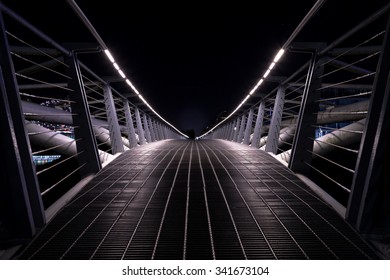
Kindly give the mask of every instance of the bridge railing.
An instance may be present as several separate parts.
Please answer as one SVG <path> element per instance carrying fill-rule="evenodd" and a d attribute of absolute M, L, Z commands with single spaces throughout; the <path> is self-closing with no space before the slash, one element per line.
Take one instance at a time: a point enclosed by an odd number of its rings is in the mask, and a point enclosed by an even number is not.
<path fill-rule="evenodd" d="M 372 161 L 376 146 L 370 146 L 382 135 L 379 128 L 383 126 L 383 121 L 377 117 L 387 112 L 386 105 L 388 94 L 388 73 L 384 65 L 388 65 L 389 50 L 388 46 L 389 26 L 388 28 L 389 4 L 342 32 L 340 37 L 332 38 L 324 38 L 324 42 L 293 42 L 283 57 L 283 68 L 278 72 L 286 78 L 270 77 L 269 84 L 277 82 L 277 87 L 261 95 L 254 104 L 244 106 L 205 137 L 216 139 L 225 139 L 262 149 L 276 157 L 293 171 L 304 176 L 311 185 L 316 185 L 316 190 L 357 228 L 362 231 L 367 225 L 361 216 L 362 211 L 374 216 L 375 211 L 381 211 L 365 200 L 369 188 L 380 188 L 381 183 L 367 185 L 367 174 L 381 167 L 377 159 L 376 166 L 367 163 L 364 170 L 362 163 Z M 368 124 L 368 119 L 376 120 Z M 373 233 L 372 228 L 366 232 Z M 371 130 L 371 135 L 366 131 Z"/>
<path fill-rule="evenodd" d="M 0 225 L 13 234 L 10 238 L 19 238 L 28 237 L 45 224 L 47 210 L 75 186 L 97 172 L 115 156 L 129 149 L 159 140 L 182 137 L 146 106 L 132 103 L 129 99 L 137 97 L 125 91 L 121 93 L 112 83 L 125 83 L 124 79 L 120 79 L 116 71 L 108 61 L 103 51 L 91 45 L 60 44 L 50 37 L 55 34 L 45 34 L 11 10 L 0 3 L 0 15 L 1 87 L 2 109 L 1 126 L 4 133 L 1 149 L 4 154 L 2 166 L 2 179 L 5 183 L 4 195 L 0 195 L 1 206 Z M 100 69 L 107 69 L 104 73 Z"/>

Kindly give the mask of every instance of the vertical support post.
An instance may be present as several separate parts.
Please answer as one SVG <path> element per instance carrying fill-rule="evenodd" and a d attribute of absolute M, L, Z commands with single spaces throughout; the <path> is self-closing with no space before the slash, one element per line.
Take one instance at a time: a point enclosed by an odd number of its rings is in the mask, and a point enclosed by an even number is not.
<path fill-rule="evenodd" d="M 155 132 L 155 130 L 152 119 L 151 118 L 150 116 L 148 119 L 148 124 L 150 132 L 151 137 L 151 141 L 154 142 L 157 140 Z"/>
<path fill-rule="evenodd" d="M 112 148 L 112 154 L 114 154 L 124 152 L 124 146 L 122 141 L 122 137 L 120 129 L 114 101 L 112 94 L 111 88 L 109 84 L 105 84 L 104 87 L 104 98 L 107 117 L 109 128 L 111 142 Z"/>
<path fill-rule="evenodd" d="M 280 131 L 280 127 L 282 119 L 284 105 L 285 93 L 285 86 L 281 85 L 280 85 L 277 92 L 271 121 L 266 145 L 265 150 L 266 152 L 270 152 L 274 154 L 277 154 L 279 138 Z"/>
<path fill-rule="evenodd" d="M 368 112 L 366 124 L 362 138 L 350 195 L 347 207 L 346 219 L 350 223 L 363 234 L 368 234 L 373 235 L 379 238 L 385 238 L 389 236 L 390 232 L 390 208 L 389 204 L 390 198 L 390 178 L 388 174 L 390 169 L 390 162 L 388 158 L 390 151 L 389 145 L 390 137 L 390 64 L 390 23 L 390 17 L 389 16 L 386 30 L 386 34 L 382 46 L 382 50 L 377 67 L 375 79 Z"/>
<path fill-rule="evenodd" d="M 159 133 L 161 137 L 162 140 L 166 139 L 165 138 L 165 137 L 162 124 L 160 122 L 156 125 L 158 126 Z"/>
<path fill-rule="evenodd" d="M 158 123 L 156 120 L 153 122 L 154 132 L 155 130 L 156 140 L 158 141 L 162 139 L 158 128 Z"/>
<path fill-rule="evenodd" d="M 167 126 L 166 125 L 162 125 L 162 129 L 164 137 L 164 139 L 168 139 L 167 130 Z"/>
<path fill-rule="evenodd" d="M 137 142 L 136 135 L 131 112 L 128 100 L 123 100 L 125 115 L 126 119 L 126 123 L 128 134 L 128 139 L 130 144 L 130 148 L 132 148 L 137 147 L 138 143 Z"/>
<path fill-rule="evenodd" d="M 222 131 L 221 139 L 222 137 L 222 139 L 226 139 L 227 132 L 228 128 L 228 125 L 226 124 L 224 124 Z"/>
<path fill-rule="evenodd" d="M 142 145 L 146 143 L 145 138 L 144 130 L 142 126 L 142 123 L 139 110 L 136 106 L 135 111 L 136 121 L 137 125 L 137 129 L 139 140 L 139 144 Z"/>
<path fill-rule="evenodd" d="M 245 124 L 246 118 L 245 113 L 244 113 L 241 118 L 241 124 L 240 122 L 239 132 L 236 139 L 235 139 L 237 143 L 241 143 L 242 139 L 243 141 L 244 134 Z"/>
<path fill-rule="evenodd" d="M 319 106 L 316 101 L 320 98 L 320 91 L 316 90 L 321 86 L 322 79 L 318 77 L 322 75 L 324 66 L 320 66 L 323 64 L 318 62 L 318 57 L 317 52 L 313 52 L 304 89 L 302 101 L 297 124 L 296 134 L 292 145 L 291 156 L 289 163 L 289 167 L 292 171 L 306 175 L 308 175 L 310 168 L 306 163 L 310 164 L 312 157 L 311 151 L 313 150 L 313 140 L 309 139 L 309 137 L 315 138 L 315 129 L 312 125 L 316 123 L 317 115 L 314 113 L 318 113 Z"/>
<path fill-rule="evenodd" d="M 146 141 L 149 143 L 153 142 L 151 140 L 151 136 L 146 114 L 143 114 L 143 120 L 145 131 Z"/>
<path fill-rule="evenodd" d="M 229 139 L 230 141 L 234 141 L 235 137 L 236 137 L 236 133 L 238 133 L 237 126 L 237 120 L 239 119 L 234 119 L 236 120 L 232 121 L 232 130 L 231 128 Z"/>
<path fill-rule="evenodd" d="M 1 10 L 0 13 L 0 120 L 2 156 L 0 163 L 0 178 L 1 182 L 0 191 L 0 240 L 9 241 L 12 247 L 12 238 L 16 241 L 25 238 L 30 238 L 35 234 L 37 229 L 43 226 L 46 223 L 39 185 L 32 160 L 30 143 L 25 128 L 25 123 L 14 68 L 10 53 Z"/>
<path fill-rule="evenodd" d="M 238 136 L 239 131 L 239 127 L 240 119 L 241 118 L 237 117 L 234 123 L 233 134 L 232 141 L 234 141 L 235 142 Z"/>
<path fill-rule="evenodd" d="M 234 133 L 235 121 L 232 121 L 230 124 L 229 134 L 228 136 L 228 140 L 232 141 L 233 137 L 234 137 Z"/>
<path fill-rule="evenodd" d="M 226 123 L 226 127 L 225 138 L 226 140 L 230 140 L 230 136 L 232 133 L 233 125 L 230 121 L 227 125 Z"/>
<path fill-rule="evenodd" d="M 79 64 L 76 54 L 73 51 L 69 56 L 65 57 L 65 61 L 68 66 L 68 74 L 71 78 L 68 83 L 69 88 L 73 89 L 73 93 L 68 96 L 71 101 L 72 119 L 73 120 L 75 139 L 82 139 L 76 142 L 79 165 L 83 166 L 80 170 L 81 178 L 98 172 L 101 168 L 101 163 L 99 157 L 96 139 L 94 134 L 86 95 Z"/>
<path fill-rule="evenodd" d="M 172 131 L 169 126 L 165 126 L 165 131 L 166 139 L 172 139 Z"/>
<path fill-rule="evenodd" d="M 213 131 L 212 135 L 212 139 L 218 139 L 219 132 L 219 128 L 217 128 L 217 129 Z"/>
<path fill-rule="evenodd" d="M 169 126 L 165 125 L 164 128 L 164 132 L 167 140 L 168 139 L 172 139 L 171 136 L 171 130 Z"/>
<path fill-rule="evenodd" d="M 260 146 L 260 141 L 263 127 L 263 123 L 265 108 L 265 103 L 264 101 L 260 103 L 257 114 L 255 127 L 254 130 L 253 134 L 252 141 L 251 145 L 256 148 L 259 148 Z"/>
<path fill-rule="evenodd" d="M 244 140 L 243 143 L 247 145 L 251 144 L 250 143 L 250 135 L 252 131 L 252 127 L 254 111 L 253 108 L 250 108 L 246 124 L 245 132 L 244 136 Z"/>

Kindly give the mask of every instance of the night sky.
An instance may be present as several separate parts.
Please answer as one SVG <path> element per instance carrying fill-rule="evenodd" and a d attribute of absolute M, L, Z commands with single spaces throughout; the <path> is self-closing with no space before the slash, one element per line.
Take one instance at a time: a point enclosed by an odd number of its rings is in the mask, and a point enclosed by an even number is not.
<path fill-rule="evenodd" d="M 126 1 L 120 0 L 102 1 L 78 0 L 77 3 L 94 26 L 127 76 L 157 112 L 182 131 L 193 129 L 198 136 L 206 126 L 212 124 L 218 115 L 224 111 L 230 113 L 242 100 L 262 76 L 277 52 L 307 13 L 316 1 L 303 0 L 297 1 L 178 1 Z M 3 2 L 44 31 L 52 34 L 55 39 L 61 41 L 96 42 L 64 1 L 31 1 L 13 0 Z M 351 27 L 389 1 L 343 1 L 328 0 L 309 24 L 297 37 L 298 41 L 312 41 L 325 40 L 331 32 L 334 39 L 340 23 Z M 278 75 L 281 69 L 275 69 L 274 75 Z"/>

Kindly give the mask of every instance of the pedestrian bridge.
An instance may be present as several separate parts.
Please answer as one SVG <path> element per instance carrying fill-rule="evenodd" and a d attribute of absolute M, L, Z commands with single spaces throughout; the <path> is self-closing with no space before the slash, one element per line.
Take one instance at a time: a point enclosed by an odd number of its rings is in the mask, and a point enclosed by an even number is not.
<path fill-rule="evenodd" d="M 343 35 L 317 42 L 295 42 L 295 37 L 325 1 L 318 1 L 277 54 L 264 74 L 240 104 L 229 114 L 221 115 L 211 124 L 205 124 L 204 133 L 193 139 L 163 118 L 146 100 L 120 68 L 102 39 L 74 2 L 68 0 L 73 6 L 72 15 L 80 17 L 99 45 L 96 51 L 60 44 L 0 2 L 0 119 L 2 160 L 0 164 L 0 259 L 315 259 L 390 259 L 390 211 L 389 140 L 390 123 L 389 98 L 390 46 L 389 3 L 383 6 L 349 28 L 344 28 L 344 20 L 339 25 Z M 102 69 L 113 71 L 109 77 L 98 75 Z M 283 54 L 283 63 L 275 65 Z M 275 66 L 279 75 L 271 74 Z"/>

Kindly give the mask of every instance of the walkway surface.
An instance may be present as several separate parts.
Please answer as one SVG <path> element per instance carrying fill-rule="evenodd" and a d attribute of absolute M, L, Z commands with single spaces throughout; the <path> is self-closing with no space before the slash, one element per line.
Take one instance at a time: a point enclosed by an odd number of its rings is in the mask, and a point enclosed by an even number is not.
<path fill-rule="evenodd" d="M 18 259 L 213 259 L 377 259 L 376 254 L 343 219 L 322 201 L 288 169 L 267 153 L 247 146 L 221 140 L 188 141 L 184 140 L 167 140 L 141 146 L 123 153 L 100 172 L 86 186 L 37 236 L 21 254 Z"/>

